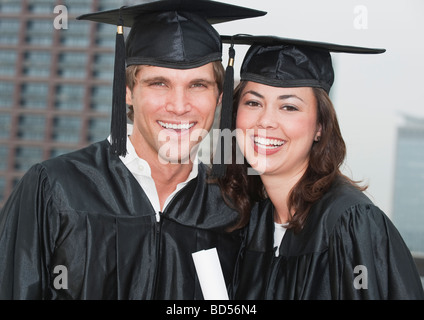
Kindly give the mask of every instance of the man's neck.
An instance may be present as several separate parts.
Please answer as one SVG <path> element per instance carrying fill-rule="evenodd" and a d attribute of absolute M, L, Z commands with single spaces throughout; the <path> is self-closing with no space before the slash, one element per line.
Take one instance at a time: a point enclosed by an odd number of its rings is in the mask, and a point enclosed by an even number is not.
<path fill-rule="evenodd" d="M 156 186 L 157 191 L 161 208 L 163 208 L 164 204 L 166 200 L 169 196 L 176 188 L 179 183 L 186 181 L 193 167 L 193 163 L 191 162 L 187 164 L 154 164 L 148 163 L 151 167 L 151 174 Z"/>
<path fill-rule="evenodd" d="M 151 150 L 147 147 L 143 148 L 137 144 L 137 141 L 133 141 L 134 138 L 131 134 L 130 139 L 138 156 L 144 159 L 149 164 L 151 172 L 151 175 L 155 183 L 161 208 L 163 208 L 164 204 L 169 196 L 176 188 L 179 183 L 186 181 L 193 167 L 193 163 L 191 160 L 180 163 L 164 162 L 164 160 L 161 161 L 157 153 L 153 154 L 148 151 Z"/>

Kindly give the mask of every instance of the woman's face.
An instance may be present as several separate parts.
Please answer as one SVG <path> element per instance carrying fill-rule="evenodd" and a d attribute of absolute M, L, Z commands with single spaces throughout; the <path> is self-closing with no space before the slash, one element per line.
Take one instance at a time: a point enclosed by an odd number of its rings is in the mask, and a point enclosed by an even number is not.
<path fill-rule="evenodd" d="M 238 144 L 247 160 L 254 169 L 261 174 L 266 175 L 282 174 L 292 176 L 301 175 L 306 170 L 309 160 L 310 151 L 313 143 L 321 133 L 319 124 L 317 122 L 317 103 L 312 88 L 308 87 L 290 88 L 282 88 L 269 86 L 249 81 L 241 93 L 238 107 L 236 123 Z"/>

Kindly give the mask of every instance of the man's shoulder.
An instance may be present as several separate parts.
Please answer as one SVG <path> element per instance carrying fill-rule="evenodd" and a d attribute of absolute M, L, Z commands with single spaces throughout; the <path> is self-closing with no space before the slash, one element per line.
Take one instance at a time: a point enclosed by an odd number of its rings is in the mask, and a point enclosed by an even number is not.
<path fill-rule="evenodd" d="M 47 168 L 55 167 L 59 165 L 65 165 L 77 162 L 89 163 L 92 162 L 98 162 L 108 156 L 108 151 L 110 150 L 108 140 L 104 140 L 89 145 L 83 148 L 48 159 L 42 162 L 41 165 Z"/>
<path fill-rule="evenodd" d="M 51 178 L 65 178 L 76 179 L 78 175 L 77 173 L 91 171 L 91 172 L 103 170 L 109 166 L 108 164 L 113 156 L 110 152 L 109 144 L 107 140 L 97 142 L 83 148 L 48 159 L 34 166 L 40 168 Z M 116 156 L 118 160 L 120 159 Z"/>

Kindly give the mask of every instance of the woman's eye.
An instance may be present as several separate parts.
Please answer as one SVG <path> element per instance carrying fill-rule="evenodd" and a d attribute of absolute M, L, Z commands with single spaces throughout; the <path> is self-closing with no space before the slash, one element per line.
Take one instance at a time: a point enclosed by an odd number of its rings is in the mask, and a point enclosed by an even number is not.
<path fill-rule="evenodd" d="M 297 107 L 290 105 L 286 105 L 282 106 L 282 109 L 288 111 L 297 111 L 298 109 Z"/>
<path fill-rule="evenodd" d="M 261 106 L 259 105 L 261 104 L 256 101 L 247 101 L 246 100 L 245 105 L 252 107 L 254 107 Z"/>

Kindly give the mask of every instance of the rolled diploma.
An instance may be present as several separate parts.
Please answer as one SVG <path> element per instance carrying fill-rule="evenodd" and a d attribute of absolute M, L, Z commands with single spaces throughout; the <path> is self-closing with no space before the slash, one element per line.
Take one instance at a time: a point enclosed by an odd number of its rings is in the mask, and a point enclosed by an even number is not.
<path fill-rule="evenodd" d="M 192 255 L 202 291 L 205 300 L 229 300 L 228 294 L 225 283 L 219 259 L 216 248 L 211 248 L 213 249 L 203 250 L 192 253 Z"/>

